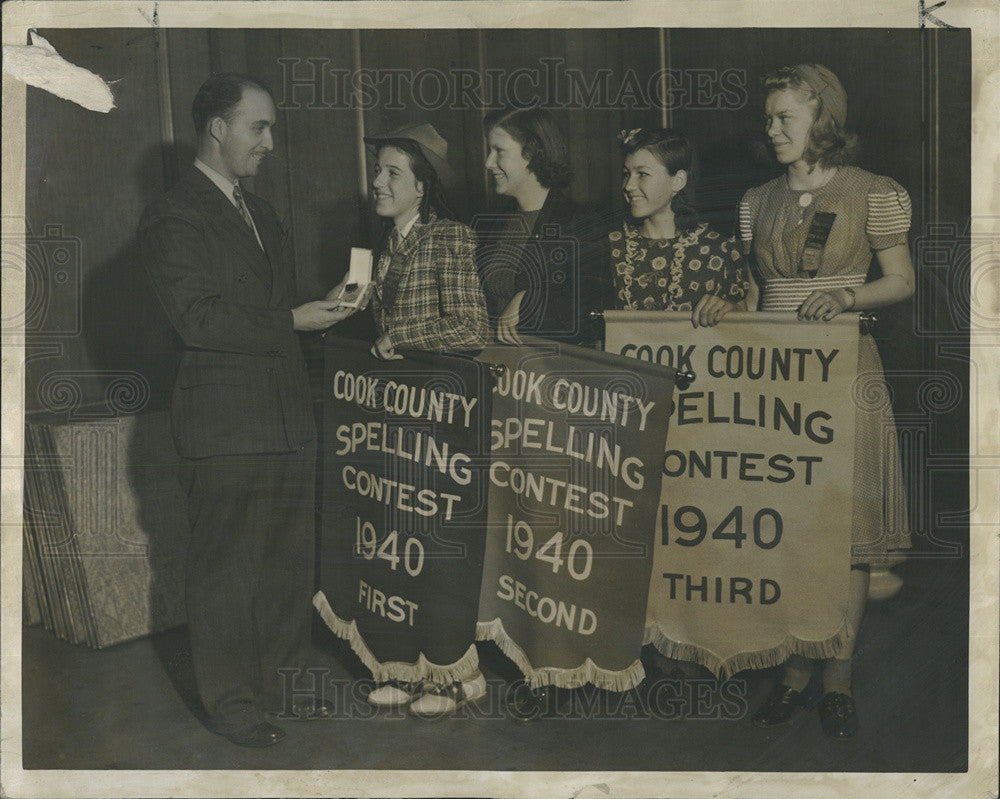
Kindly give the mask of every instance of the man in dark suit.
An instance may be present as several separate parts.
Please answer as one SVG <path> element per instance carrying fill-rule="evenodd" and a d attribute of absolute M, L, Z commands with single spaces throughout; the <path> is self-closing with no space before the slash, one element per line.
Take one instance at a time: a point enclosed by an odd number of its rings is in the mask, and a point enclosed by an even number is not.
<path fill-rule="evenodd" d="M 188 495 L 192 535 L 186 572 L 186 598 L 195 676 L 209 729 L 242 746 L 268 746 L 284 739 L 284 730 L 264 719 L 265 710 L 283 708 L 282 669 L 302 669 L 308 652 L 314 570 L 314 494 L 316 435 L 306 369 L 296 331 L 322 330 L 351 314 L 333 301 L 309 302 L 295 307 L 295 277 L 288 239 L 271 206 L 241 188 L 238 180 L 253 176 L 273 146 L 274 103 L 267 89 L 249 76 L 222 73 L 207 80 L 193 102 L 192 112 L 199 139 L 197 159 L 175 186 L 146 210 L 139 231 L 143 262 L 158 297 L 183 346 L 172 402 L 172 430 L 182 462 L 181 477 Z M 311 713 L 327 712 L 320 702 Z"/>

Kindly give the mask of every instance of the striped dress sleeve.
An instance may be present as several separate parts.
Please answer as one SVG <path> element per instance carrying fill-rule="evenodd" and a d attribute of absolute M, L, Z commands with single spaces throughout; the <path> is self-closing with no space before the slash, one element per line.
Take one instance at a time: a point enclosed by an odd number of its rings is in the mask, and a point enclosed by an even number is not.
<path fill-rule="evenodd" d="M 867 196 L 867 209 L 866 232 L 871 248 L 876 251 L 907 243 L 907 233 L 910 227 L 911 215 L 911 203 L 908 193 L 900 185 L 890 178 L 876 175 Z"/>
<path fill-rule="evenodd" d="M 745 256 L 750 255 L 753 235 L 753 222 L 756 215 L 756 193 L 754 189 L 750 189 L 743 196 L 739 203 L 738 210 L 738 227 L 741 253 Z"/>

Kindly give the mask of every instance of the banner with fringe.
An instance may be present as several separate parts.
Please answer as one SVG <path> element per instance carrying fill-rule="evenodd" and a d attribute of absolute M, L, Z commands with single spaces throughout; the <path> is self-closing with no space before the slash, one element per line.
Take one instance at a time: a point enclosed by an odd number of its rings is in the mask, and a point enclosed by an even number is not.
<path fill-rule="evenodd" d="M 496 346 L 485 349 L 479 359 L 502 367 L 494 390 L 488 501 L 489 521 L 477 637 L 492 640 L 517 664 L 532 686 L 553 685 L 569 688 L 589 683 L 618 692 L 636 686 L 645 675 L 638 659 L 642 644 L 651 562 L 652 530 L 659 499 L 660 468 L 673 386 L 673 370 L 578 347 L 528 339 L 518 348 Z"/>
<path fill-rule="evenodd" d="M 313 603 L 331 630 L 349 643 L 378 683 L 390 680 L 450 682 L 470 677 L 479 666 L 474 643 L 483 564 L 486 517 L 483 471 L 487 466 L 492 380 L 486 367 L 470 358 L 422 352 L 404 352 L 404 359 L 382 362 L 369 354 L 369 345 L 330 335 L 326 336 L 323 439 L 324 474 L 319 590 Z"/>
<path fill-rule="evenodd" d="M 781 664 L 791 653 L 820 659 L 836 653 L 849 633 L 846 610 L 850 564 L 855 415 L 852 388 L 858 369 L 859 331 L 857 314 L 843 314 L 827 323 L 804 323 L 787 313 L 732 313 L 713 328 L 692 328 L 689 312 L 605 312 L 607 351 L 696 373 L 692 386 L 677 395 L 666 452 L 661 456 L 662 492 L 656 517 L 652 577 L 649 588 L 646 640 L 668 657 L 697 662 L 720 676 Z"/>

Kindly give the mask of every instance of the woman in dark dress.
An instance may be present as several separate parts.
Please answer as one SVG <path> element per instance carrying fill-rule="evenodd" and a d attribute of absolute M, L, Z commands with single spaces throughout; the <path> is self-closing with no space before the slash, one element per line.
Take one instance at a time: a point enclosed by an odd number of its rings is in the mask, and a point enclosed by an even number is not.
<path fill-rule="evenodd" d="M 499 214 L 477 216 L 473 224 L 479 240 L 477 262 L 497 340 L 506 344 L 520 344 L 523 333 L 569 343 L 588 344 L 596 340 L 596 327 L 587 314 L 600 306 L 600 276 L 594 272 L 594 218 L 564 194 L 572 178 L 566 139 L 549 112 L 535 108 L 497 112 L 486 117 L 485 126 L 489 152 L 486 164 L 497 194 L 507 200 Z"/>

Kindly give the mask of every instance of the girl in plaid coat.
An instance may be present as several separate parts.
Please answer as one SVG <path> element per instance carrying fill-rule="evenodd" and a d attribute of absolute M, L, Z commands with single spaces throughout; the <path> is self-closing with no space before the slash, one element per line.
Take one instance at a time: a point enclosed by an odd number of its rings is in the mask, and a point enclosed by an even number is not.
<path fill-rule="evenodd" d="M 446 159 L 447 143 L 429 123 L 406 126 L 382 137 L 365 137 L 365 142 L 378 150 L 373 185 L 376 212 L 393 225 L 380 248 L 371 303 L 378 334 L 372 353 L 384 359 L 398 357 L 395 349 L 446 350 L 477 350 L 485 344 L 488 332 L 486 307 L 475 264 L 475 236 L 469 227 L 448 218 L 441 185 L 453 176 Z"/>
<path fill-rule="evenodd" d="M 486 306 L 475 264 L 475 236 L 470 228 L 449 218 L 441 183 L 453 180 L 446 158 L 447 142 L 427 123 L 401 128 L 385 136 L 364 138 L 377 151 L 373 187 L 376 212 L 387 222 L 387 230 L 380 248 L 370 303 L 379 334 L 371 352 L 381 359 L 401 358 L 396 349 L 465 351 L 482 349 L 489 333 Z M 392 681 L 381 683 L 370 692 L 367 702 L 378 707 L 408 707 L 413 715 L 433 717 L 451 713 L 464 703 L 484 698 L 487 684 L 479 668 L 475 647 L 471 647 L 467 655 L 447 668 L 454 670 L 456 679 L 450 683 Z"/>

